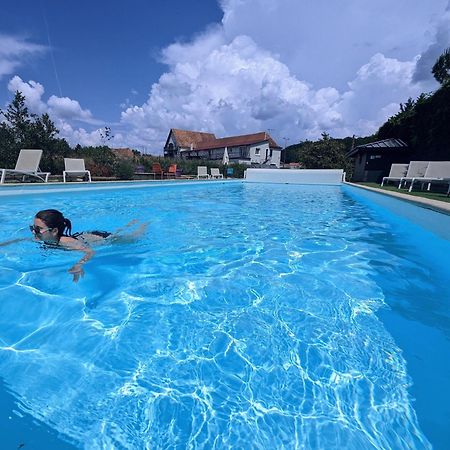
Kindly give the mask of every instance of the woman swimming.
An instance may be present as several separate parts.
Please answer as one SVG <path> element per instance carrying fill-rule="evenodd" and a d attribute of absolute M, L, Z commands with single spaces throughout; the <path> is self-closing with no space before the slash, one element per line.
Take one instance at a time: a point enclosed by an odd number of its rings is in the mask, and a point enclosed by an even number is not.
<path fill-rule="evenodd" d="M 71 221 L 63 216 L 60 211 L 52 209 L 39 211 L 35 216 L 33 225 L 30 225 L 30 230 L 33 234 L 36 241 L 41 241 L 45 244 L 54 247 L 58 247 L 70 250 L 80 251 L 84 253 L 83 257 L 72 267 L 67 271 L 73 275 L 73 281 L 76 282 L 84 275 L 83 265 L 93 257 L 94 252 L 90 245 L 107 241 L 125 241 L 129 242 L 143 234 L 146 230 L 147 224 L 142 224 L 133 232 L 129 234 L 119 234 L 125 229 L 137 223 L 137 220 L 133 220 L 123 227 L 118 229 L 113 233 L 102 231 L 91 231 L 87 232 L 71 233 L 72 227 Z M 0 244 L 0 246 L 23 240 L 24 239 L 17 239 Z"/>

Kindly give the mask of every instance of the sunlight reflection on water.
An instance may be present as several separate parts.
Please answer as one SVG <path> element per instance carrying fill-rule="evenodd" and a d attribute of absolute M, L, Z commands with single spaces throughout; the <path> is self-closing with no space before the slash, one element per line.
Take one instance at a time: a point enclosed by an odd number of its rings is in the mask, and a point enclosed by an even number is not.
<path fill-rule="evenodd" d="M 237 185 L 229 187 L 199 187 L 144 191 L 82 193 L 68 197 L 57 193 L 32 205 L 24 198 L 9 199 L 0 209 L 7 235 L 31 219 L 37 208 L 50 206 L 62 210 L 73 221 L 75 230 L 113 229 L 134 218 L 151 223 L 148 233 L 136 243 L 98 247 L 96 257 L 86 265 L 86 276 L 75 285 L 67 271 L 77 257 L 71 252 L 49 251 L 29 242 L 7 247 L 1 259 L 0 284 L 2 299 L 0 306 L 0 374 L 31 414 L 86 449 L 195 447 L 204 448 L 431 448 L 420 428 L 408 390 L 412 384 L 402 352 L 377 316 L 378 309 L 386 307 L 384 291 L 376 281 L 377 265 L 391 264 L 390 280 L 402 275 L 403 260 L 420 283 L 429 283 L 427 270 L 415 261 L 414 250 L 394 237 L 388 224 L 377 221 L 366 208 L 342 193 L 339 187 Z M 12 208 L 19 213 L 13 220 L 8 213 Z"/>

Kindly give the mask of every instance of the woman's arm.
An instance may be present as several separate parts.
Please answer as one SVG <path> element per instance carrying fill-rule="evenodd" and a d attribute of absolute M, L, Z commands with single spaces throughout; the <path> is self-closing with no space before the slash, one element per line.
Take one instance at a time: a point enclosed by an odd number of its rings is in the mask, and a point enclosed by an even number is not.
<path fill-rule="evenodd" d="M 85 253 L 83 257 L 72 267 L 67 271 L 72 274 L 73 274 L 73 280 L 75 283 L 79 281 L 80 277 L 84 276 L 84 272 L 83 265 L 88 261 L 94 256 L 94 252 L 93 250 L 89 248 L 85 248 L 84 250 L 81 250 Z"/>
<path fill-rule="evenodd" d="M 73 281 L 78 283 L 80 277 L 84 276 L 84 272 L 83 265 L 93 257 L 95 253 L 91 248 L 84 245 L 80 242 L 73 238 L 69 237 L 65 237 L 65 239 L 61 239 L 60 244 L 66 248 L 71 250 L 82 251 L 84 254 L 82 258 L 73 266 L 67 271 L 73 275 Z"/>
<path fill-rule="evenodd" d="M 30 240 L 30 238 L 18 238 L 14 239 L 3 242 L 0 243 L 0 247 L 5 246 L 18 242 L 28 240 Z"/>

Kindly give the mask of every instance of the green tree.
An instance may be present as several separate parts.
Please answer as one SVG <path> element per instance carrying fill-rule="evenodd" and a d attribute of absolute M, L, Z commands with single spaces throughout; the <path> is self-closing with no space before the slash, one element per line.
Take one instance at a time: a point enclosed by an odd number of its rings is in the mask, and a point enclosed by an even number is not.
<path fill-rule="evenodd" d="M 447 48 L 439 57 L 435 63 L 432 69 L 432 73 L 437 81 L 442 85 L 450 83 L 450 48 Z"/>
<path fill-rule="evenodd" d="M 352 168 L 352 164 L 345 156 L 348 149 L 348 143 L 351 142 L 351 137 L 345 140 L 341 139 L 333 139 L 328 133 L 322 133 L 322 138 L 317 141 L 304 141 L 287 148 L 287 153 L 286 157 L 288 162 L 299 162 L 303 168 L 312 169 L 344 169 L 347 173 L 351 173 Z"/>
<path fill-rule="evenodd" d="M 48 114 L 44 113 L 41 117 L 37 117 L 34 122 L 32 126 L 33 133 L 38 137 L 36 138 L 42 142 L 48 142 L 52 141 L 57 138 L 59 131 L 51 120 Z"/>
<path fill-rule="evenodd" d="M 6 119 L 0 125 L 0 167 L 13 167 L 17 158 L 21 148 L 30 148 L 43 149 L 43 156 L 41 162 L 41 169 L 55 173 L 63 171 L 63 158 L 70 150 L 70 146 L 65 140 L 58 137 L 59 131 L 46 112 L 40 116 L 30 113 L 26 105 L 26 98 L 21 92 L 16 91 L 13 99 L 7 107 L 5 111 L 0 110 L 0 114 Z"/>
<path fill-rule="evenodd" d="M 4 116 L 7 125 L 13 133 L 15 143 L 21 143 L 26 141 L 29 135 L 30 130 L 31 120 L 34 115 L 31 116 L 25 103 L 25 96 L 20 91 L 16 91 L 13 99 L 5 111 L 0 110 L 0 114 Z"/>
<path fill-rule="evenodd" d="M 18 152 L 13 151 L 16 147 L 14 140 L 14 136 L 11 130 L 4 121 L 0 125 L 0 167 L 10 168 L 14 167 Z"/>
<path fill-rule="evenodd" d="M 450 82 L 441 86 L 442 87 L 432 94 L 421 94 L 416 100 L 411 103 L 411 107 L 402 109 L 394 116 L 388 119 L 380 128 L 378 132 L 379 139 L 400 138 L 408 144 L 412 151 L 411 158 L 421 160 L 450 160 Z"/>

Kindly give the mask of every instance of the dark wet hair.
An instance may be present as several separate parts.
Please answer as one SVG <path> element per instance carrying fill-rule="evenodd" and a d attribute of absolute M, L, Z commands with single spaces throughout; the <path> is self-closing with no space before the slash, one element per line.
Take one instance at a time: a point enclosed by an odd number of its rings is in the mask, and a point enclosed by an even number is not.
<path fill-rule="evenodd" d="M 35 217 L 41 220 L 50 228 L 58 228 L 58 237 L 65 236 L 71 236 L 71 230 L 72 228 L 71 221 L 63 216 L 63 215 L 60 211 L 53 209 L 49 209 L 47 210 L 43 210 L 38 212 Z"/>

